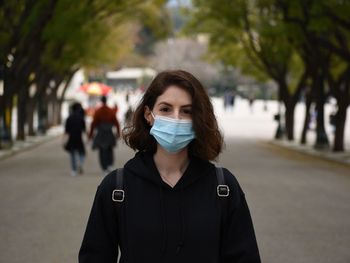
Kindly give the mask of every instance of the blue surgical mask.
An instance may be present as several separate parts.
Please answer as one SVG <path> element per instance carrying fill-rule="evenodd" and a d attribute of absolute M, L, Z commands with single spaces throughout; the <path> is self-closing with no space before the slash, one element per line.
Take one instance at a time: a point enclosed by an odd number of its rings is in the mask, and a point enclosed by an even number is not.
<path fill-rule="evenodd" d="M 153 135 L 162 148 L 171 153 L 176 153 L 187 146 L 195 137 L 195 134 L 192 127 L 192 120 L 181 120 L 160 116 L 156 116 L 152 113 L 154 119 L 154 123 L 150 131 L 150 134 Z"/>

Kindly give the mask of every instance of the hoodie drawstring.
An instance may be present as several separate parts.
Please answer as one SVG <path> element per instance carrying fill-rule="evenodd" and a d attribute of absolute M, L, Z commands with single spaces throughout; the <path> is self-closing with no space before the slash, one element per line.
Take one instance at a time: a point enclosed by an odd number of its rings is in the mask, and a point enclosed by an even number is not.
<path fill-rule="evenodd" d="M 177 255 L 184 246 L 185 238 L 185 221 L 183 209 L 183 190 L 182 186 L 180 190 L 179 203 L 179 214 L 181 222 L 181 235 L 180 240 L 177 247 L 176 252 Z"/>

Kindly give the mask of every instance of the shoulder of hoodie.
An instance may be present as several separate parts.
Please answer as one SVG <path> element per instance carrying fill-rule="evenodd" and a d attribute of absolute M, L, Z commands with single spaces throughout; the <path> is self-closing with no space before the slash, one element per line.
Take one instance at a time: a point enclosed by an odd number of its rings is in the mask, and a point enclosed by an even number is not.
<path fill-rule="evenodd" d="M 98 186 L 98 191 L 103 193 L 106 194 L 111 194 L 112 192 L 116 187 L 116 170 L 115 170 L 111 172 L 104 177 Z"/>
<path fill-rule="evenodd" d="M 236 199 L 240 199 L 241 195 L 242 196 L 244 197 L 245 195 L 237 179 L 233 173 L 231 171 L 224 167 L 218 166 L 211 162 L 208 162 L 210 166 L 211 167 L 207 170 L 214 171 L 215 171 L 215 168 L 222 168 L 224 176 L 225 184 L 228 185 L 230 192 L 229 197 Z"/>
<path fill-rule="evenodd" d="M 245 194 L 242 189 L 237 179 L 232 172 L 223 167 L 224 178 L 225 180 L 225 184 L 227 184 L 230 190 L 229 195 L 229 201 L 234 203 L 234 206 L 236 206 L 240 203 L 242 199 L 245 199 Z"/>

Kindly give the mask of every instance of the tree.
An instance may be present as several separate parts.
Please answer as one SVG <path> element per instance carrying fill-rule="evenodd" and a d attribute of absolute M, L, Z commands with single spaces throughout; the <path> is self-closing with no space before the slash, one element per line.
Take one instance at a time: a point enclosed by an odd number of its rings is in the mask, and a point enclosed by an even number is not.
<path fill-rule="evenodd" d="M 317 137 L 315 147 L 321 147 L 328 144 L 328 140 L 325 132 L 324 125 L 323 106 L 326 99 L 326 85 L 328 82 L 329 93 L 337 99 L 338 107 L 336 122 L 336 130 L 333 151 L 344 151 L 344 130 L 346 118 L 346 110 L 349 105 L 350 99 L 349 82 L 348 78 L 349 56 L 350 19 L 347 14 L 350 10 L 350 3 L 347 1 L 303 1 L 299 0 L 289 1 L 285 1 L 279 0 L 276 6 L 283 12 L 283 18 L 289 29 L 289 39 L 294 42 L 305 63 L 310 69 L 313 82 L 313 92 L 317 107 Z"/>
<path fill-rule="evenodd" d="M 195 9 L 192 22 L 190 26 L 198 31 L 208 32 L 210 36 L 211 50 L 219 60 L 223 60 L 225 64 L 235 66 L 241 68 L 244 73 L 256 76 L 261 79 L 272 78 L 278 84 L 279 90 L 279 100 L 283 101 L 286 109 L 286 125 L 287 137 L 290 141 L 294 139 L 294 109 L 308 76 L 308 72 L 302 65 L 298 56 L 294 51 L 284 33 L 284 25 L 280 18 L 280 13 L 275 8 L 269 8 L 265 5 L 258 5 L 253 1 L 240 1 L 242 0 L 230 1 L 223 0 L 219 1 L 194 1 Z M 204 20 L 204 23 L 198 23 Z"/>

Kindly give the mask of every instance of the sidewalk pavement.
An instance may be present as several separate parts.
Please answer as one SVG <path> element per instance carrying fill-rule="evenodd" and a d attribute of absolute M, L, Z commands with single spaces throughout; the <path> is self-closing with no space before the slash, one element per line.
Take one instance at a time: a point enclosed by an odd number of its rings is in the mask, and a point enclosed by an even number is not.
<path fill-rule="evenodd" d="M 319 158 L 325 160 L 335 162 L 340 164 L 349 166 L 350 168 L 350 153 L 349 151 L 343 152 L 334 152 L 330 149 L 332 148 L 316 150 L 313 146 L 309 144 L 305 145 L 301 145 L 300 143 L 295 141 L 279 140 L 274 140 L 269 142 L 271 143 L 269 144 L 283 148 L 294 151 L 311 156 Z"/>
<path fill-rule="evenodd" d="M 63 126 L 55 126 L 47 130 L 46 134 L 42 135 L 34 136 L 27 136 L 25 141 L 19 141 L 15 140 L 13 145 L 11 148 L 5 149 L 0 149 L 0 160 L 10 157 L 16 154 L 24 151 L 29 150 L 40 145 L 42 143 L 52 140 L 52 139 L 62 135 L 63 133 Z"/>

